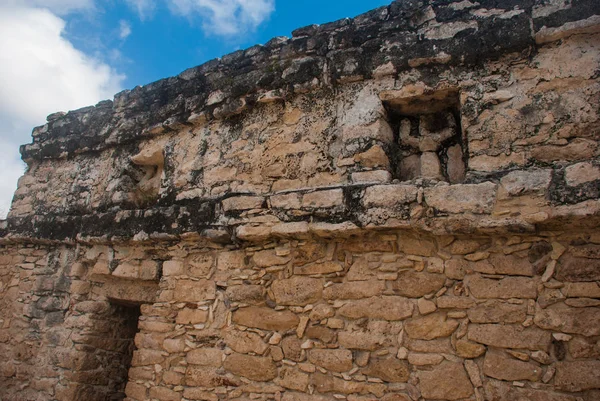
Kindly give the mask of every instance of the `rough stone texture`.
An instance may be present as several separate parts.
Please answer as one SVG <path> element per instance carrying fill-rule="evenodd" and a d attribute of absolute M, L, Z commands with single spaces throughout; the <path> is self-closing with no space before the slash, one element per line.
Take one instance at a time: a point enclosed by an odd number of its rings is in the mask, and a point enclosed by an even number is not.
<path fill-rule="evenodd" d="M 484 374 L 488 376 L 501 380 L 512 381 L 526 380 L 533 381 L 539 381 L 542 374 L 542 370 L 540 366 L 532 362 L 524 362 L 511 357 L 502 351 L 488 351 L 486 354 L 483 367 Z"/>
<path fill-rule="evenodd" d="M 352 369 L 352 352 L 348 350 L 338 349 L 332 350 L 316 349 L 309 352 L 309 361 L 316 365 L 335 372 L 344 372 Z"/>
<path fill-rule="evenodd" d="M 32 143 L 21 148 L 28 168 L 20 181 L 7 221 L 0 221 L 0 394 L 1 400 L 170 400 L 399 401 L 416 400 L 525 401 L 589 401 L 599 399 L 600 206 L 599 131 L 600 12 L 598 1 L 403 1 L 396 1 L 352 19 L 298 29 L 292 35 L 225 56 L 171 78 L 125 92 L 93 107 L 49 116 L 45 125 L 34 129 Z"/>
<path fill-rule="evenodd" d="M 469 378 L 462 364 L 449 362 L 445 362 L 429 371 L 419 371 L 418 374 L 422 394 L 426 399 L 447 400 L 457 400 L 466 398 L 472 395 L 474 391 Z"/>
<path fill-rule="evenodd" d="M 469 340 L 496 347 L 505 348 L 521 348 L 526 349 L 547 351 L 550 345 L 552 333 L 535 328 L 524 328 L 520 326 L 508 325 L 482 324 L 474 324 L 469 326 L 468 336 Z"/>

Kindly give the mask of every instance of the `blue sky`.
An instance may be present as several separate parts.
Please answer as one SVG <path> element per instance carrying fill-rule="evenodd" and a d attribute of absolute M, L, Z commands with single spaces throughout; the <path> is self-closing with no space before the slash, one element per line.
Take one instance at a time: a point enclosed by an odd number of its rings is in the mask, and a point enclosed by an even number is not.
<path fill-rule="evenodd" d="M 389 4 L 392 0 L 308 0 L 300 1 L 278 0 L 0 0 L 0 219 L 7 214 L 18 179 L 25 169 L 18 152 L 19 145 L 31 142 L 32 127 L 44 124 L 46 115 L 58 111 L 67 111 L 94 104 L 101 100 L 111 98 L 119 91 L 178 74 L 186 69 L 239 49 L 266 42 L 274 36 L 290 36 L 292 30 L 306 25 L 323 23 L 357 15 L 380 6 Z"/>

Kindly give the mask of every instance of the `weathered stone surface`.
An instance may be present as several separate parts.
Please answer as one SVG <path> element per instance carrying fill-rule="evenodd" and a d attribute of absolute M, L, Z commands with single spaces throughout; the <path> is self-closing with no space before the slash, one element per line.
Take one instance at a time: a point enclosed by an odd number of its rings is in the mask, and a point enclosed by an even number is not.
<path fill-rule="evenodd" d="M 343 266 L 338 263 L 332 262 L 323 262 L 321 263 L 317 263 L 309 264 L 302 266 L 298 266 L 294 268 L 294 274 L 299 275 L 308 275 L 325 274 L 339 272 L 343 270 Z"/>
<path fill-rule="evenodd" d="M 421 392 L 424 398 L 439 400 L 457 400 L 469 397 L 474 393 L 473 387 L 469 378 L 462 364 L 450 362 L 445 362 L 428 371 L 418 371 L 417 375 L 419 379 Z"/>
<path fill-rule="evenodd" d="M 397 280 L 392 283 L 395 291 L 400 295 L 412 298 L 417 298 L 439 290 L 444 285 L 445 279 L 444 275 L 425 272 L 419 272 L 412 270 L 405 270 L 400 272 L 399 272 Z"/>
<path fill-rule="evenodd" d="M 437 313 L 412 319 L 405 323 L 405 328 L 406 332 L 410 338 L 418 339 L 431 340 L 437 338 L 450 336 L 457 328 L 459 324 L 459 322 L 453 319 L 448 319 L 445 313 Z"/>
<path fill-rule="evenodd" d="M 368 376 L 376 377 L 388 382 L 407 382 L 409 378 L 410 372 L 408 365 L 405 361 L 401 361 L 395 358 L 389 358 L 385 359 L 380 359 L 372 360 L 367 367 L 362 369 L 362 373 Z"/>
<path fill-rule="evenodd" d="M 518 257 L 510 255 L 492 254 L 489 259 L 490 262 L 494 269 L 493 274 L 519 275 L 520 276 L 534 276 L 534 269 L 532 264 L 526 258 Z"/>
<path fill-rule="evenodd" d="M 224 211 L 237 211 L 253 209 L 260 209 L 264 202 L 264 197 L 246 196 L 239 196 L 225 199 L 222 203 Z"/>
<path fill-rule="evenodd" d="M 319 279 L 300 277 L 292 277 L 291 279 L 277 280 L 273 281 L 272 289 L 275 296 L 275 300 L 278 304 L 285 305 L 304 305 L 318 301 L 321 297 L 323 287 L 321 279 Z"/>
<path fill-rule="evenodd" d="M 594 338 L 595 337 L 574 337 L 568 344 L 569 352 L 572 357 L 576 359 L 600 359 L 600 346 Z"/>
<path fill-rule="evenodd" d="M 300 361 L 302 357 L 302 341 L 295 335 L 291 335 L 283 338 L 281 342 L 281 346 L 285 357 L 294 361 Z"/>
<path fill-rule="evenodd" d="M 302 207 L 323 208 L 328 208 L 340 205 L 342 205 L 344 200 L 343 197 L 343 193 L 341 189 L 333 189 L 335 190 L 318 191 L 305 194 L 302 199 Z"/>
<path fill-rule="evenodd" d="M 577 401 L 577 396 L 561 393 L 557 393 L 552 391 L 513 387 L 509 383 L 490 380 L 484 386 L 486 395 L 490 401 L 522 401 Z"/>
<path fill-rule="evenodd" d="M 194 324 L 203 323 L 207 321 L 208 317 L 208 312 L 206 311 L 187 308 L 183 308 L 178 314 L 176 319 L 176 323 L 181 324 Z"/>
<path fill-rule="evenodd" d="M 469 275 L 465 280 L 472 294 L 477 298 L 489 299 L 494 298 L 505 299 L 516 298 L 535 299 L 537 296 L 537 285 L 534 279 L 522 277 L 508 277 L 498 280 L 485 278 L 479 275 Z"/>
<path fill-rule="evenodd" d="M 190 280 L 177 280 L 175 287 L 174 294 L 175 299 L 180 302 L 197 302 L 214 299 L 216 295 L 215 283 L 213 281 L 205 280 L 200 280 L 196 281 Z"/>
<path fill-rule="evenodd" d="M 528 171 L 515 171 L 508 174 L 501 179 L 501 184 L 510 196 L 517 196 L 534 193 L 544 194 L 550 184 L 551 178 L 551 170 L 532 170 Z"/>
<path fill-rule="evenodd" d="M 267 350 L 268 346 L 258 334 L 250 332 L 232 331 L 225 332 L 224 339 L 225 343 L 237 353 L 250 353 L 263 354 Z"/>
<path fill-rule="evenodd" d="M 264 287 L 257 285 L 235 285 L 227 288 L 226 295 L 229 300 L 233 302 L 238 302 L 250 304 L 262 304 L 265 299 L 265 292 Z"/>
<path fill-rule="evenodd" d="M 385 384 L 377 383 L 372 383 L 353 381 L 348 381 L 318 373 L 313 375 L 312 382 L 315 386 L 318 392 L 322 393 L 355 394 L 368 394 L 370 393 L 380 397 L 384 395 L 386 388 Z"/>
<path fill-rule="evenodd" d="M 339 309 L 339 314 L 352 319 L 357 319 L 366 317 L 371 319 L 396 320 L 402 320 L 412 316 L 414 305 L 411 301 L 404 297 L 388 296 L 382 297 L 374 297 L 366 299 L 348 302 L 343 307 Z"/>
<path fill-rule="evenodd" d="M 575 257 L 566 253 L 559 261 L 556 274 L 557 280 L 571 282 L 581 282 L 600 281 L 600 259 L 591 259 L 580 257 Z"/>
<path fill-rule="evenodd" d="M 433 188 L 427 188 L 425 191 L 425 200 L 428 206 L 432 207 L 442 212 L 453 213 L 466 213 L 468 212 L 478 214 L 491 212 L 496 199 L 496 185 L 490 182 L 479 184 L 462 184 L 447 186 L 437 186 Z"/>
<path fill-rule="evenodd" d="M 566 333 L 580 334 L 588 336 L 600 335 L 600 308 L 571 308 L 563 304 L 556 304 L 545 309 L 537 308 L 534 321 L 537 326 L 544 329 L 558 331 Z"/>
<path fill-rule="evenodd" d="M 278 384 L 287 389 L 295 390 L 300 391 L 307 391 L 309 383 L 309 375 L 300 371 L 296 369 L 290 368 L 283 368 L 280 372 L 280 376 L 274 381 Z"/>
<path fill-rule="evenodd" d="M 393 337 L 382 333 L 376 333 L 365 331 L 361 331 L 349 332 L 343 331 L 338 333 L 338 341 L 341 346 L 348 349 L 367 350 L 372 351 L 381 348 L 394 345 L 396 341 Z"/>
<path fill-rule="evenodd" d="M 551 333 L 537 328 L 525 328 L 521 326 L 493 324 L 470 324 L 468 330 L 468 339 L 483 344 L 501 348 L 510 348 L 548 351 L 551 340 Z"/>
<path fill-rule="evenodd" d="M 308 357 L 310 362 L 316 365 L 335 372 L 344 372 L 352 369 L 352 351 L 341 349 L 314 349 L 309 352 Z"/>
<path fill-rule="evenodd" d="M 486 349 L 483 345 L 472 342 L 467 340 L 461 339 L 456 342 L 456 354 L 461 357 L 466 358 L 477 358 L 485 353 Z"/>
<path fill-rule="evenodd" d="M 253 327 L 265 330 L 286 330 L 294 328 L 298 325 L 299 319 L 294 313 L 287 311 L 276 311 L 272 309 L 263 307 L 250 307 L 240 309 L 233 314 L 233 322 L 242 325 L 249 327 Z"/>
<path fill-rule="evenodd" d="M 600 285 L 594 282 L 584 282 L 582 283 L 566 283 L 564 287 L 560 290 L 565 296 L 570 297 L 579 297 L 596 298 L 600 298 Z"/>
<path fill-rule="evenodd" d="M 223 363 L 223 367 L 229 372 L 257 381 L 269 381 L 277 377 L 277 369 L 271 358 L 246 355 L 234 353 L 228 356 Z"/>
<path fill-rule="evenodd" d="M 410 353 L 408 356 L 408 360 L 409 364 L 416 366 L 439 365 L 444 359 L 443 355 L 436 354 L 416 353 Z"/>
<path fill-rule="evenodd" d="M 185 378 L 185 384 L 189 386 L 194 386 L 211 388 L 226 385 L 235 385 L 235 382 L 231 380 L 224 375 L 218 372 L 217 368 L 211 367 L 195 366 L 191 365 L 186 369 Z"/>
<path fill-rule="evenodd" d="M 476 323 L 520 323 L 525 320 L 527 313 L 527 304 L 514 304 L 492 300 L 472 308 L 467 311 L 468 316 L 470 321 Z"/>
<path fill-rule="evenodd" d="M 417 186 L 399 185 L 374 185 L 366 189 L 363 199 L 363 205 L 366 207 L 393 207 L 409 203 L 416 201 L 417 193 Z"/>
<path fill-rule="evenodd" d="M 324 289 L 323 298 L 328 300 L 345 299 L 356 299 L 367 298 L 379 295 L 385 290 L 385 282 L 378 280 L 373 280 L 369 281 L 350 282 L 339 284 L 335 284 Z"/>
<path fill-rule="evenodd" d="M 542 369 L 538 364 L 531 362 L 524 362 L 511 357 L 502 351 L 495 351 L 489 350 L 485 356 L 483 370 L 486 375 L 500 380 L 513 381 L 523 380 L 536 381 L 540 380 L 542 373 Z"/>
<path fill-rule="evenodd" d="M 600 180 L 600 167 L 591 163 L 587 162 L 582 162 L 570 166 L 565 169 L 565 178 L 567 185 L 572 186 L 576 186 L 584 184 L 596 180 Z"/>
<path fill-rule="evenodd" d="M 327 396 L 312 394 L 314 395 L 310 395 L 305 393 L 292 392 L 286 391 L 282 397 L 282 401 L 331 401 L 331 398 Z"/>
<path fill-rule="evenodd" d="M 215 367 L 220 367 L 222 364 L 222 358 L 224 354 L 222 350 L 214 348 L 199 348 L 187 352 L 186 356 L 186 360 L 188 364 L 204 366 Z"/>
<path fill-rule="evenodd" d="M 554 383 L 557 388 L 565 391 L 574 392 L 590 389 L 595 389 L 600 388 L 600 375 L 597 374 L 600 370 L 600 361 L 594 360 L 596 361 L 586 361 L 558 362 L 556 365 L 556 375 L 554 379 Z"/>

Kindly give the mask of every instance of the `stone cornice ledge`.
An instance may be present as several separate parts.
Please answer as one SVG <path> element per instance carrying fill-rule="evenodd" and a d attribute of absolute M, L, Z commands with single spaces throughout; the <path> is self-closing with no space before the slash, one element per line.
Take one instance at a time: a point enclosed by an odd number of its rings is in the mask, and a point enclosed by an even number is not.
<path fill-rule="evenodd" d="M 87 215 L 40 216 L 10 219 L 0 227 L 0 243 L 21 242 L 107 243 L 130 242 L 158 242 L 190 239 L 221 243 L 244 242 L 260 242 L 277 238 L 342 237 L 382 230 L 410 230 L 438 235 L 453 234 L 468 234 L 473 235 L 538 233 L 547 230 L 587 229 L 597 227 L 600 222 L 600 199 L 591 199 L 558 206 L 550 201 L 549 180 L 546 187 L 537 184 L 528 186 L 526 179 L 513 188 L 509 182 L 447 185 L 442 183 L 429 187 L 411 184 L 378 184 L 307 190 L 262 196 L 250 194 L 238 194 L 218 200 L 197 200 L 168 207 L 157 207 L 145 210 L 119 210 Z M 509 208 L 516 203 L 522 206 L 518 210 Z"/>

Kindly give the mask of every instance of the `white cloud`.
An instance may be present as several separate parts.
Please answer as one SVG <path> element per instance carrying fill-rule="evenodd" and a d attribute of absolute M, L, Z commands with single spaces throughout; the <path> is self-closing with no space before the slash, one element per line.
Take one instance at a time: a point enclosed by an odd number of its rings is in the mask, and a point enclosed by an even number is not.
<path fill-rule="evenodd" d="M 22 164 L 19 159 L 18 144 L 31 142 L 30 134 L 33 127 L 44 123 L 46 115 L 56 111 L 74 109 L 96 103 L 100 100 L 110 98 L 120 90 L 123 78 L 107 65 L 90 57 L 73 47 L 62 35 L 66 23 L 48 10 L 35 8 L 0 6 L 0 193 L 0 209 L 8 209 L 13 192 L 16 187 L 16 179 L 22 172 Z M 77 1 L 43 1 L 35 2 L 68 5 Z"/>
<path fill-rule="evenodd" d="M 56 14 L 61 15 L 67 14 L 74 11 L 94 9 L 94 0 L 2 0 L 3 6 L 10 7 L 32 7 L 45 8 Z"/>
<path fill-rule="evenodd" d="M 122 19 L 119 23 L 119 35 L 121 39 L 126 39 L 132 32 L 131 26 L 127 21 L 123 20 Z"/>
<path fill-rule="evenodd" d="M 173 12 L 192 18 L 199 15 L 202 19 L 202 26 L 207 35 L 231 36 L 241 34 L 255 29 L 270 16 L 275 9 L 275 0 L 167 0 L 169 6 Z"/>
<path fill-rule="evenodd" d="M 155 0 L 126 0 L 126 2 L 130 8 L 137 12 L 138 15 L 141 20 L 144 21 L 150 18 L 153 14 L 156 7 L 156 3 Z"/>

